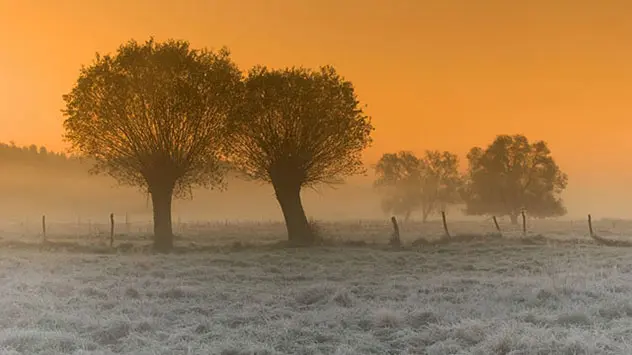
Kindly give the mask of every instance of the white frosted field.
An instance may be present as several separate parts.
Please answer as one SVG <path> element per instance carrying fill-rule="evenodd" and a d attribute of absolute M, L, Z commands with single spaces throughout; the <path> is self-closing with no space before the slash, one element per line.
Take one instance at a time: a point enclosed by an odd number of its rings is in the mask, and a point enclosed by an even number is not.
<path fill-rule="evenodd" d="M 297 250 L 269 247 L 222 249 L 156 256 L 140 251 L 100 254 L 72 249 L 39 251 L 8 243 L 0 251 L 0 354 L 390 354 L 632 354 L 632 248 L 615 248 L 593 245 L 590 240 L 577 235 L 576 241 L 544 242 L 539 238 L 535 245 L 495 239 L 487 241 L 391 250 L 385 247 L 325 247 Z M 257 237 L 255 226 L 227 226 L 207 232 L 217 240 L 251 242 Z M 347 234 L 358 240 L 361 233 L 357 226 L 325 225 L 327 233 Z M 200 233 L 179 239 L 180 245 L 205 242 Z M 259 226 L 270 235 L 261 235 L 262 240 L 273 240 L 274 228 Z M 402 226 L 409 237 L 422 226 Z M 562 228 L 549 227 L 560 240 Z M 610 222 L 601 226 L 603 233 Z"/>

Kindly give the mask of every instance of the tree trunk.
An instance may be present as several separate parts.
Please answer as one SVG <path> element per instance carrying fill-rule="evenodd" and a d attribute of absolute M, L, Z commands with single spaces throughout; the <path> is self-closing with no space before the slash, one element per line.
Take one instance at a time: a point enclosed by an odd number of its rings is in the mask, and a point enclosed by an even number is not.
<path fill-rule="evenodd" d="M 518 214 L 513 214 L 513 213 L 508 216 L 510 216 L 511 224 L 513 225 L 517 225 L 518 223 Z"/>
<path fill-rule="evenodd" d="M 150 189 L 152 198 L 153 208 L 154 232 L 154 249 L 159 252 L 165 253 L 171 251 L 173 246 L 172 218 L 171 213 L 173 189 L 171 188 L 154 188 Z"/>
<path fill-rule="evenodd" d="M 315 236 L 311 230 L 304 210 L 302 204 L 300 194 L 300 185 L 276 184 L 273 183 L 277 199 L 283 212 L 290 244 L 295 245 L 306 246 L 313 245 L 315 241 Z"/>

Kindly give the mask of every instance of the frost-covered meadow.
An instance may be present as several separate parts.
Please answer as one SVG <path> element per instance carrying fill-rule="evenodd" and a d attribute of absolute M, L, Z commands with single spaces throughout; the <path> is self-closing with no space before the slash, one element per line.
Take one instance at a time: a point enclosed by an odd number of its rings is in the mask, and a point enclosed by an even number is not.
<path fill-rule="evenodd" d="M 189 246 L 189 251 L 168 255 L 152 255 L 141 250 L 105 254 L 74 250 L 36 250 L 8 243 L 0 251 L 0 353 L 5 354 L 476 354 L 632 354 L 632 248 L 613 248 L 594 245 L 578 231 L 574 242 L 564 240 L 561 226 L 548 226 L 556 242 L 537 240 L 536 244 L 494 239 L 484 242 L 459 243 L 394 250 L 384 246 L 321 247 L 313 249 L 285 249 L 277 246 L 237 247 L 195 252 L 191 243 L 204 244 L 202 233 L 182 237 L 178 244 Z M 209 232 L 216 240 L 250 242 L 257 236 L 255 226 L 225 226 Z M 357 225 L 324 224 L 325 231 L 342 238 L 344 233 L 358 240 L 363 232 Z M 261 240 L 273 241 L 273 226 L 262 231 Z M 421 226 L 402 228 L 410 240 Z M 455 233 L 464 232 L 468 225 L 455 224 Z M 606 235 L 605 228 L 617 225 L 602 224 L 600 231 Z M 367 235 L 374 230 L 364 224 Z"/>

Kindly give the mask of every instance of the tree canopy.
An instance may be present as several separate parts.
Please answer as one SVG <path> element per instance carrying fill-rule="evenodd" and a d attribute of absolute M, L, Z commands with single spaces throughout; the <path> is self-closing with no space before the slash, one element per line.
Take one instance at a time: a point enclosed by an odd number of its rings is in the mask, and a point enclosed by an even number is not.
<path fill-rule="evenodd" d="M 567 185 L 567 175 L 561 171 L 552 156 L 547 144 L 543 141 L 537 141 L 531 144 L 524 135 L 500 135 L 485 149 L 477 147 L 471 149 L 468 155 L 469 166 L 468 173 L 468 182 L 463 192 L 463 197 L 466 203 L 466 214 L 475 215 L 481 215 L 488 214 L 500 216 L 509 216 L 513 223 L 517 223 L 517 218 L 523 209 L 536 218 L 559 216 L 567 213 L 560 195 Z"/>
<path fill-rule="evenodd" d="M 376 178 L 374 186 L 382 195 L 382 208 L 384 212 L 403 216 L 406 221 L 414 211 L 421 210 L 422 214 L 422 220 L 425 222 L 430 214 L 447 209 L 449 205 L 459 202 L 459 190 L 461 186 L 462 179 L 458 171 L 458 157 L 451 152 L 426 151 L 423 157 L 419 158 L 411 152 L 401 151 L 400 152 L 384 154 L 375 166 Z"/>
<path fill-rule="evenodd" d="M 242 103 L 231 119 L 231 141 L 229 153 L 232 164 L 253 179 L 272 184 L 284 215 L 290 241 L 303 244 L 313 243 L 313 234 L 309 228 L 300 197 L 301 188 L 308 186 L 312 187 L 322 183 L 332 184 L 342 182 L 343 177 L 364 172 L 360 154 L 371 142 L 372 124 L 361 108 L 352 83 L 343 79 L 332 66 L 322 67 L 318 70 L 295 68 L 272 70 L 262 66 L 251 69 L 245 81 Z"/>
<path fill-rule="evenodd" d="M 94 172 L 109 174 L 121 183 L 140 187 L 151 193 L 154 210 L 155 247 L 167 251 L 172 246 L 171 211 L 172 195 L 183 196 L 195 185 L 211 187 L 221 185 L 225 168 L 220 162 L 222 148 L 225 142 L 225 125 L 227 116 L 234 106 L 242 77 L 239 70 L 230 59 L 228 50 L 213 51 L 192 49 L 187 41 L 169 40 L 161 44 L 152 39 L 142 43 L 131 41 L 119 47 L 115 55 L 97 55 L 94 63 L 81 69 L 79 77 L 71 92 L 63 97 L 66 103 L 64 127 L 66 139 L 71 143 L 73 150 L 94 160 Z"/>
<path fill-rule="evenodd" d="M 407 221 L 412 213 L 420 208 L 421 204 L 421 179 L 422 161 L 411 152 L 401 151 L 397 153 L 385 153 L 380 159 L 375 166 L 376 180 L 373 186 L 382 194 L 381 204 L 382 210 L 386 213 L 391 213 L 399 216 L 403 216 Z"/>

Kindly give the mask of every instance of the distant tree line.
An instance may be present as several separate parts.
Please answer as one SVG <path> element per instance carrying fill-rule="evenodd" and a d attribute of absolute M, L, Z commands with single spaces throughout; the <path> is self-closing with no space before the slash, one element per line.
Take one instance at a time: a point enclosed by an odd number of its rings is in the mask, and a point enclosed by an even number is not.
<path fill-rule="evenodd" d="M 78 159 L 70 157 L 63 153 L 59 153 L 50 151 L 44 146 L 37 146 L 33 144 L 28 146 L 18 146 L 13 142 L 7 143 L 0 143 L 0 161 L 4 163 L 48 163 L 53 164 L 66 163 L 70 162 L 74 163 Z"/>
<path fill-rule="evenodd" d="M 542 141 L 530 143 L 524 135 L 500 135 L 486 148 L 473 147 L 467 155 L 468 165 L 466 173 L 460 175 L 457 155 L 447 152 L 429 151 L 420 159 L 411 152 L 404 152 L 384 154 L 375 166 L 377 179 L 374 185 L 382 196 L 382 208 L 384 212 L 403 216 L 407 220 L 413 212 L 420 211 L 424 223 L 430 214 L 445 210 L 452 205 L 464 205 L 463 211 L 468 215 L 485 215 L 508 216 L 513 224 L 517 223 L 519 215 L 524 211 L 537 218 L 563 216 L 566 212 L 561 196 L 562 191 L 566 188 L 568 179 L 553 159 L 546 143 Z"/>

